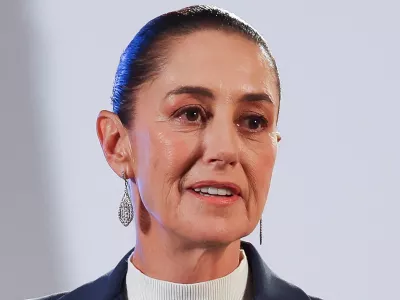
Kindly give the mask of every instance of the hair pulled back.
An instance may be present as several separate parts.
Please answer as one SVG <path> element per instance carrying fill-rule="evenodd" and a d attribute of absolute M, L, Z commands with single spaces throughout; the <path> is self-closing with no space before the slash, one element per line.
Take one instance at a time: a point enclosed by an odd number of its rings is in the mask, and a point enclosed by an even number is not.
<path fill-rule="evenodd" d="M 134 117 L 135 111 L 136 94 L 138 90 L 143 84 L 156 78 L 163 65 L 167 63 L 167 55 L 168 47 L 172 41 L 190 34 L 197 31 L 208 29 L 222 30 L 228 32 L 239 34 L 261 46 L 265 52 L 275 73 L 280 97 L 280 82 L 276 64 L 265 41 L 259 33 L 249 25 L 238 17 L 231 13 L 222 9 L 213 6 L 203 5 L 195 5 L 180 10 L 167 13 L 155 18 L 147 23 L 135 36 L 129 44 L 121 56 L 119 64 L 116 72 L 112 94 L 112 100 L 113 110 L 119 117 L 122 123 L 128 127 Z"/>

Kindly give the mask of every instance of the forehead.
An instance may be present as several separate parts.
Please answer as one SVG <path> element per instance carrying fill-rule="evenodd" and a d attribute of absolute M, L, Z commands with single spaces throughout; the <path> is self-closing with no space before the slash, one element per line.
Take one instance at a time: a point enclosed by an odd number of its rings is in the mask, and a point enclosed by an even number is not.
<path fill-rule="evenodd" d="M 236 93 L 251 92 L 265 92 L 271 95 L 274 101 L 278 101 L 278 91 L 275 74 L 270 61 L 265 52 L 255 43 L 236 33 L 229 33 L 224 31 L 210 30 L 203 30 L 188 35 L 173 42 L 170 47 L 167 62 L 160 75 L 161 79 L 165 84 L 170 86 L 183 85 L 197 85 L 205 86 L 211 89 L 232 94 Z"/>

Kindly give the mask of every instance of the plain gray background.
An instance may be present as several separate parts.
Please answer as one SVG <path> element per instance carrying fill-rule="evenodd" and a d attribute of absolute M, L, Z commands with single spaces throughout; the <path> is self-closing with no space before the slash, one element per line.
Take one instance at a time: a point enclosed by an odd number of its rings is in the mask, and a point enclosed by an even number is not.
<path fill-rule="evenodd" d="M 263 217 L 265 243 L 258 247 L 258 228 L 246 239 L 254 243 L 272 269 L 282 277 L 299 286 L 310 294 L 329 299 L 399 299 L 398 291 L 400 207 L 399 176 L 400 158 L 399 84 L 400 25 L 397 1 L 227 1 L 210 2 L 236 13 L 260 31 L 267 40 L 280 70 L 283 92 L 279 129 L 283 135 L 269 199 Z M 0 1 L 0 88 L 1 94 L 0 201 L 0 295 L 0 299 L 22 299 L 70 289 L 96 278 L 111 269 L 134 244 L 134 227 L 124 228 L 117 219 L 118 204 L 123 194 L 124 184 L 109 168 L 100 149 L 95 130 L 96 116 L 101 109 L 111 109 L 110 100 L 113 78 L 121 52 L 141 26 L 159 14 L 196 3 L 192 1 Z"/>

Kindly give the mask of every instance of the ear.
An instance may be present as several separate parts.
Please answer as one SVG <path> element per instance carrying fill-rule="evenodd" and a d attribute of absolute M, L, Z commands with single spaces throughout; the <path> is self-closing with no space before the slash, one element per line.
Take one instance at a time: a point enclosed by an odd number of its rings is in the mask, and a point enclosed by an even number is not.
<path fill-rule="evenodd" d="M 134 159 L 130 142 L 128 131 L 122 123 L 117 115 L 109 111 L 102 110 L 97 118 L 96 127 L 98 137 L 105 157 L 109 165 L 117 175 L 121 177 L 123 172 L 125 172 L 126 178 L 134 178 L 134 167 L 133 165 Z"/>

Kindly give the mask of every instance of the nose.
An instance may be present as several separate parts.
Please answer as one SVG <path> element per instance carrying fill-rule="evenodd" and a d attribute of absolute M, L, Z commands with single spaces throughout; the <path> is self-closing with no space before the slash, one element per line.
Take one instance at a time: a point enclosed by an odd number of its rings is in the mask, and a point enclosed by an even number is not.
<path fill-rule="evenodd" d="M 204 133 L 204 148 L 203 159 L 206 164 L 211 165 L 215 168 L 221 169 L 229 165 L 234 166 L 238 163 L 239 153 L 239 143 L 238 134 L 233 122 L 219 120 L 214 120 L 207 128 Z"/>

